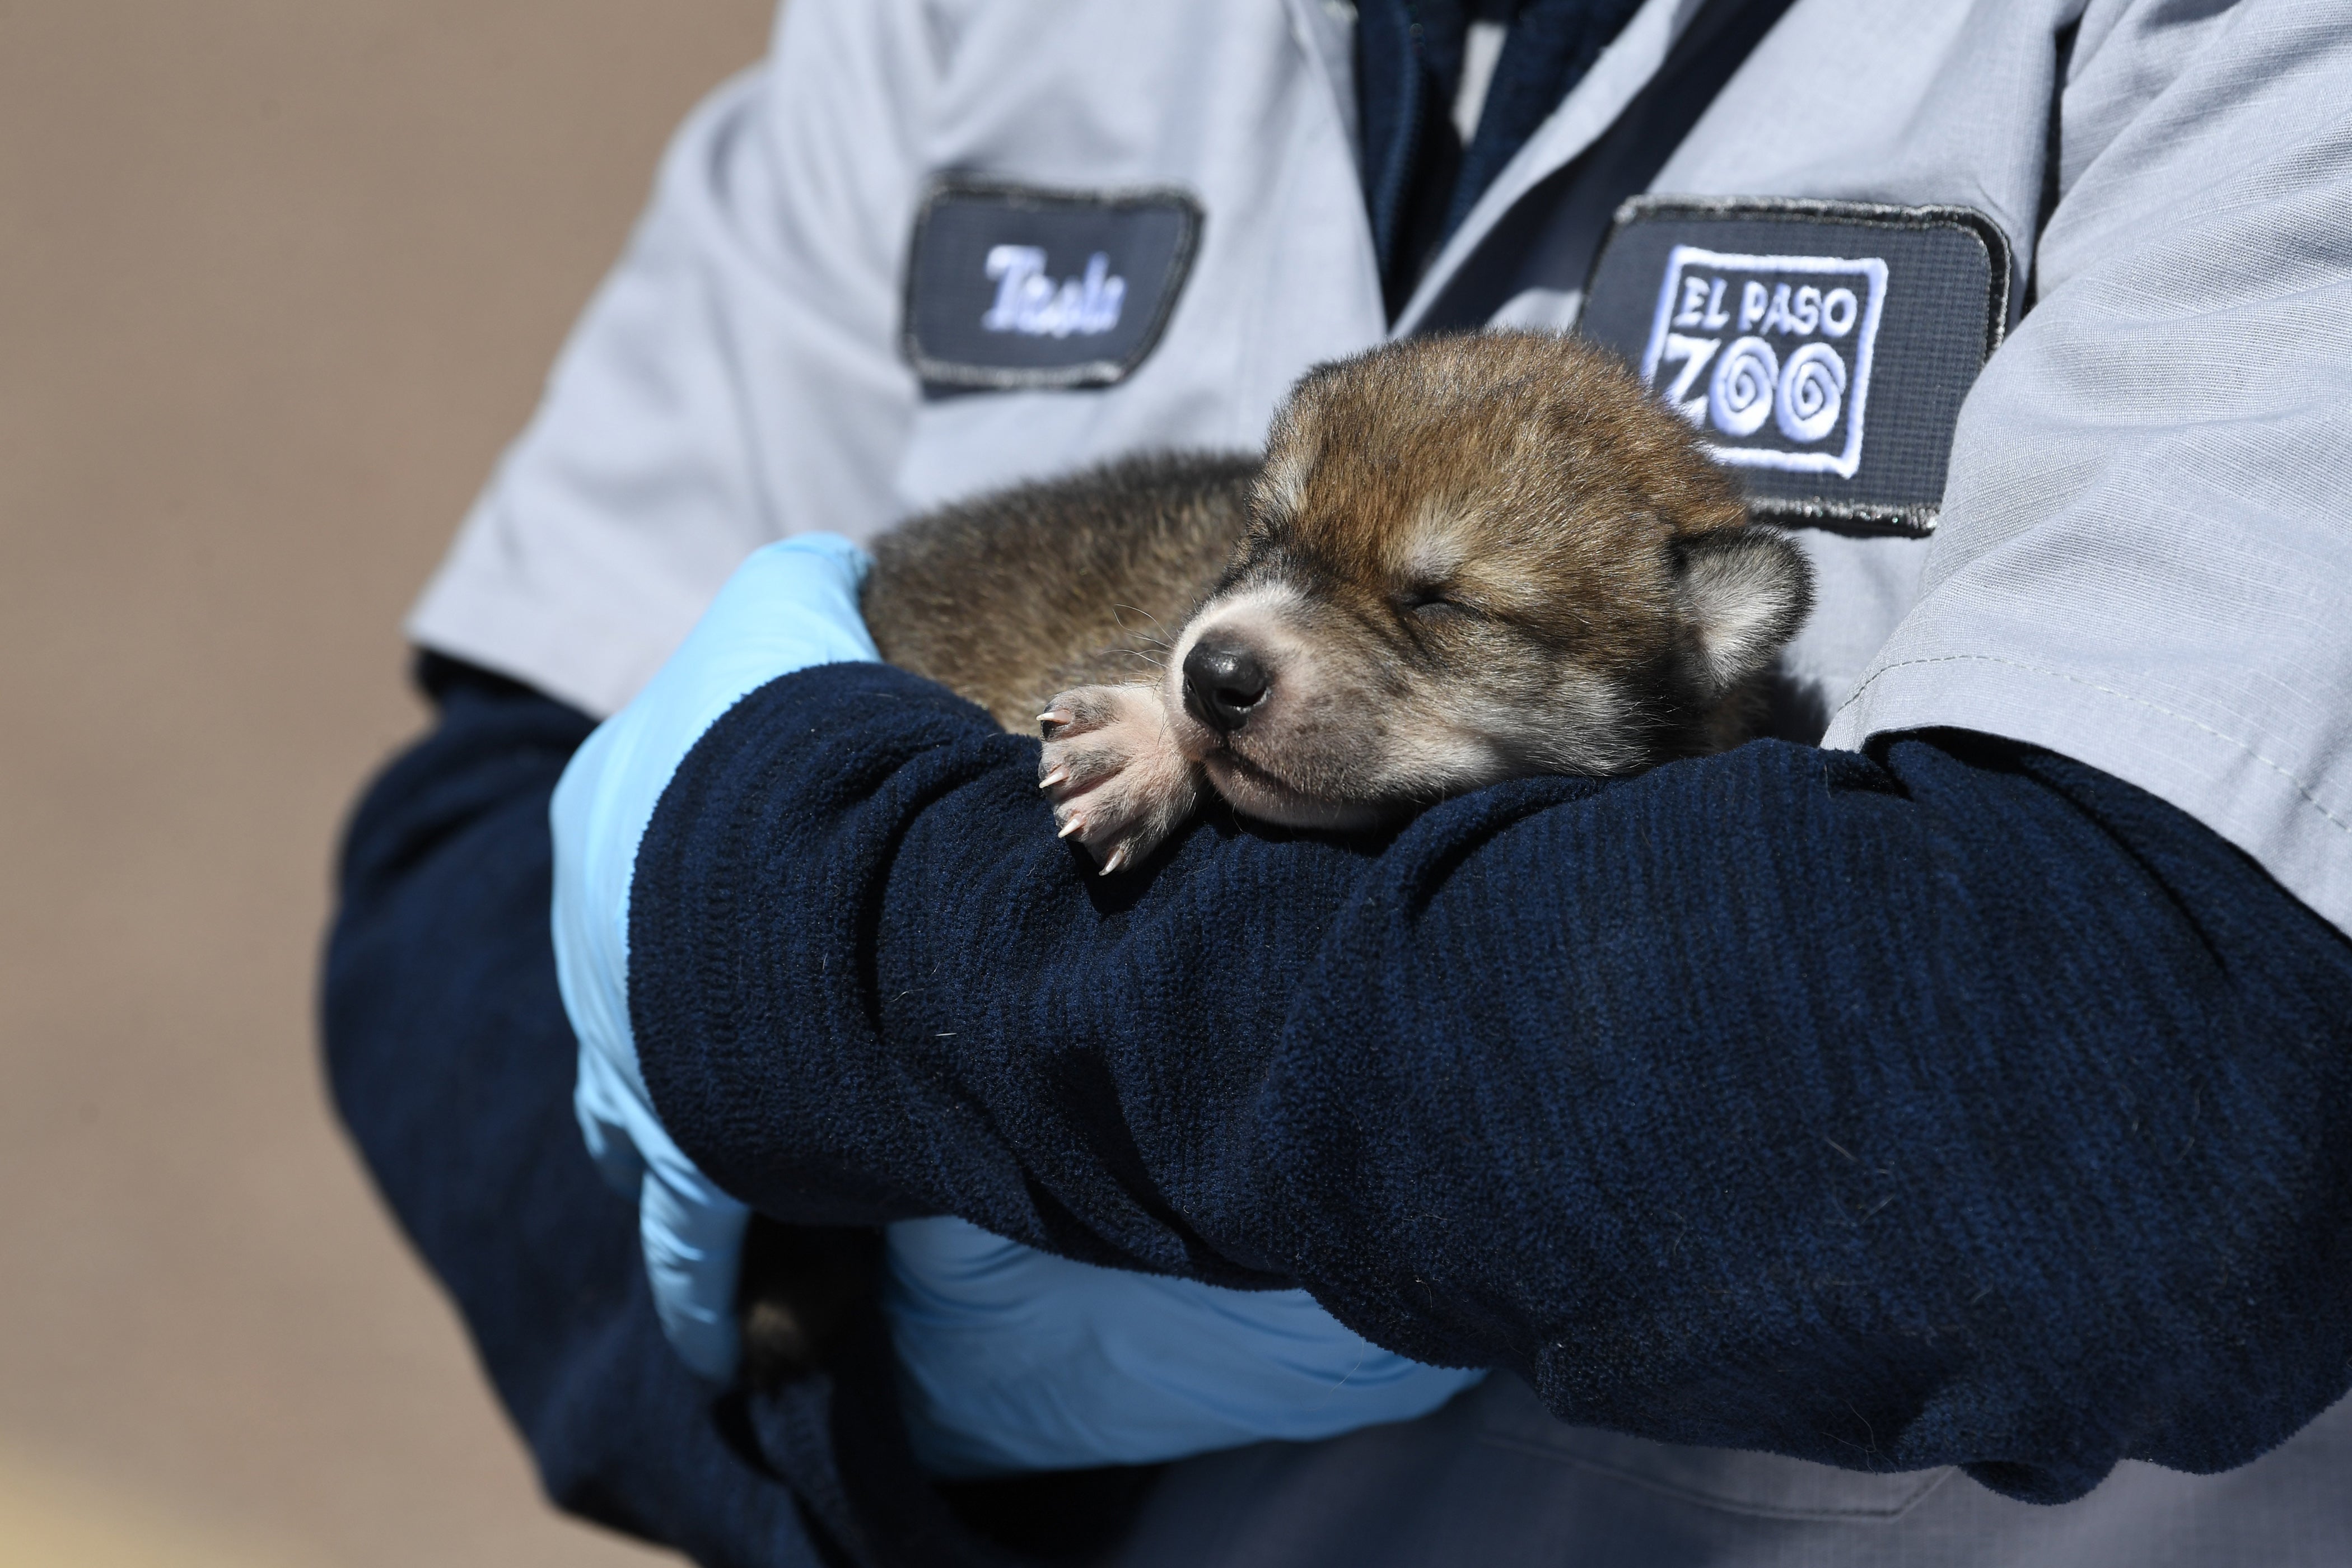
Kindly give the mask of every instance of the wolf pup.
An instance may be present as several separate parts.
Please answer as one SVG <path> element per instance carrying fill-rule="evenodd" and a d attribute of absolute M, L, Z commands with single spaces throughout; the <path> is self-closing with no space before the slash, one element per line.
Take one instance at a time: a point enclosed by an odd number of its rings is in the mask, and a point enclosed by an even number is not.
<path fill-rule="evenodd" d="M 1076 837 L 1106 873 L 1137 867 L 1213 789 L 1243 815 L 1274 824 L 1333 828 L 1385 822 L 1449 795 L 1528 773 L 1622 774 L 1738 742 L 1763 716 L 1763 677 L 1810 607 L 1804 558 L 1783 536 L 1750 527 L 1729 478 L 1702 454 L 1695 432 L 1603 351 L 1557 336 L 1488 334 L 1395 343 L 1308 374 L 1275 420 L 1266 457 L 1147 456 L 910 520 L 879 540 L 861 607 L 883 656 L 982 703 L 1009 730 L 1043 723 L 1041 777 L 1064 837 Z M 747 1235 L 742 1294 L 747 1372 L 771 1386 L 814 1366 L 869 1295 L 880 1248 L 871 1234 L 759 1224 Z"/>
<path fill-rule="evenodd" d="M 908 522 L 880 540 L 863 608 L 884 657 L 980 700 L 1009 729 L 1042 723 L 1041 780 L 1063 837 L 1076 838 L 1106 873 L 1137 866 L 1214 790 L 1242 816 L 1289 827 L 1347 828 L 1391 821 L 1440 798 L 1513 776 L 1548 773 L 1618 775 L 1738 743 L 1762 718 L 1764 677 L 1811 603 L 1803 556 L 1780 534 L 1750 527 L 1733 481 L 1700 450 L 1696 433 L 1603 350 L 1562 336 L 1491 333 L 1402 342 L 1308 373 L 1275 419 L 1265 458 L 1158 456 L 1009 491 Z"/>

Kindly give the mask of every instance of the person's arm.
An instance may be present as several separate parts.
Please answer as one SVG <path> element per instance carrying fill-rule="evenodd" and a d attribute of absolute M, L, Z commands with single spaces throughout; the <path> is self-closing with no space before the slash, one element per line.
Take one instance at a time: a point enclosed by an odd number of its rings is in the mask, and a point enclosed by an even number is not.
<path fill-rule="evenodd" d="M 901 505 L 893 489 L 916 402 L 916 380 L 899 354 L 901 265 L 919 182 L 936 173 L 921 159 L 922 118 L 936 103 L 942 43 L 929 11 L 910 0 L 799 0 L 783 14 L 772 61 L 719 91 L 680 130 L 632 245 L 575 329 L 530 426 L 506 457 L 410 626 L 424 646 L 519 679 L 600 717 L 622 707 L 673 650 L 745 557 L 782 535 L 879 528 Z M 893 1342 L 905 1353 L 915 1435 L 927 1458 L 1058 1466 L 1160 1458 L 1259 1436 L 1305 1436 L 1415 1412 L 1465 1380 L 1401 1366 L 1295 1300 L 1221 1307 L 1222 1335 L 1199 1333 L 1198 1295 L 1131 1276 L 1092 1276 L 1078 1289 L 1057 1259 L 1023 1258 L 959 1297 L 955 1268 L 901 1239 L 889 1253 L 894 1274 L 955 1309 L 897 1320 Z M 658 1315 L 688 1363 L 724 1384 L 736 1357 L 735 1274 L 744 1211 L 671 1150 L 634 1089 L 625 1031 L 591 1001 L 582 1026 L 581 1125 L 608 1177 L 636 1194 Z M 1222 1371 L 1235 1355 L 1247 1373 L 1280 1357 L 1276 1375 L 1254 1377 L 1256 1403 L 1229 1395 Z M 1048 1377 L 1043 1342 L 1087 1347 Z M 1038 1375 L 999 1381 L 1010 1345 Z M 1008 1302 L 1002 1288 L 1017 1272 L 1040 1295 Z M 1146 1363 L 1144 1378 L 1102 1377 L 1090 1368 Z M 518 1193 L 518 1219 L 541 1223 Z"/>
<path fill-rule="evenodd" d="M 688 1370 L 664 1340 L 639 1253 L 637 1215 L 601 1180 L 582 1142 L 572 1101 L 577 1044 L 559 998 L 547 912 L 551 872 L 548 807 L 559 773 L 593 725 L 580 711 L 490 673 L 428 655 L 420 668 L 439 713 L 433 730 L 383 773 L 358 807 L 346 834 L 320 1000 L 327 1069 L 337 1109 L 393 1211 L 463 1316 L 482 1364 L 555 1502 L 571 1511 L 677 1548 L 713 1568 L 784 1568 L 802 1563 L 1002 1564 L 1009 1560 L 969 1532 L 914 1467 L 899 1430 L 888 1350 L 870 1316 L 824 1370 L 772 1395 L 721 1394 Z M 1035 1500 L 1050 1511 L 1094 1510 L 1084 1525 L 1113 1523 L 1128 1481 L 1077 1479 Z M 955 1500 L 985 1510 L 984 1492 Z"/>
<path fill-rule="evenodd" d="M 427 658 L 423 670 L 440 713 L 435 730 L 384 773 L 358 808 L 347 834 L 321 998 L 327 1068 L 337 1107 L 392 1208 L 464 1314 L 485 1367 L 559 1504 L 614 1526 L 677 1543 L 712 1563 L 819 1562 L 788 1490 L 727 1446 L 710 1415 L 710 1394 L 668 1351 L 650 1306 L 632 1209 L 604 1188 L 582 1147 L 571 1104 L 576 1047 L 557 995 L 546 912 L 551 870 L 546 803 L 564 763 L 593 726 L 587 716 L 522 687 L 449 661 Z"/>
<path fill-rule="evenodd" d="M 2146 0 L 2098 0 L 2084 11 L 2062 87 L 2046 189 L 2053 199 L 2032 256 L 2029 312 L 1988 363 L 1960 412 L 1940 518 L 1916 603 L 1829 725 L 1828 743 L 1847 746 L 1934 723 L 1997 732 L 2058 750 L 2172 802 L 2258 859 L 2283 885 L 2340 928 L 2352 931 L 2352 154 L 2339 84 L 2352 78 L 2352 29 L 2328 0 L 2249 0 L 2191 10 Z"/>
<path fill-rule="evenodd" d="M 2252 1458 L 2344 1392 L 2352 1343 L 2352 945 L 2205 827 L 2134 788 L 2041 751 L 1961 733 L 1900 741 L 1875 757 L 1763 744 L 1612 785 L 1550 779 L 1494 788 L 1433 809 L 1386 847 L 1199 826 L 1142 878 L 1104 881 L 1056 844 L 1034 786 L 1035 748 L 923 682 L 880 668 L 790 676 L 751 695 L 686 759 L 641 847 L 631 916 L 631 1009 L 653 1099 L 680 1143 L 728 1187 L 780 1214 L 816 1205 L 872 1218 L 944 1211 L 1066 1255 L 1237 1282 L 1297 1281 L 1374 1342 L 1431 1362 L 1512 1367 L 1565 1419 L 1873 1468 L 1954 1462 L 2021 1498 L 2077 1496 L 2125 1456 L 2207 1471 Z"/>
<path fill-rule="evenodd" d="M 1590 795 L 1563 783 L 1518 785 L 1441 807 L 1384 856 L 1202 829 L 1142 883 L 1082 886 L 1046 837 L 1024 750 L 888 673 L 799 677 L 755 697 L 688 762 L 649 837 L 631 985 L 656 1105 L 722 1181 L 765 1202 L 849 1201 L 872 1215 L 955 1209 L 997 1231 L 1077 1256 L 1237 1279 L 1303 1279 L 1346 1321 L 1401 1352 L 1518 1366 L 1563 1413 L 1653 1433 L 1880 1466 L 1956 1458 L 2021 1496 L 2071 1496 L 2126 1453 L 2204 1469 L 2251 1458 L 2345 1385 L 2345 926 L 2352 921 L 2352 806 L 2340 692 L 2352 689 L 2352 429 L 2340 16 L 2307 0 L 2248 0 L 2218 12 L 2101 4 L 2084 12 L 2063 89 L 2032 312 L 1988 367 L 1964 411 L 1924 595 L 1831 733 L 1875 758 L 1757 748 Z M 2018 747 L 1902 739 L 1941 724 L 2040 743 L 2092 766 Z"/>

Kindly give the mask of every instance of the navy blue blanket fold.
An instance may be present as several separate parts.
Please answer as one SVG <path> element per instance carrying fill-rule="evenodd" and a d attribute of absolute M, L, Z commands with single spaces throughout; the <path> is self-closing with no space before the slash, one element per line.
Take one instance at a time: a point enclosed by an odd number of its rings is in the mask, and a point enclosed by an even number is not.
<path fill-rule="evenodd" d="M 632 907 L 632 1010 L 648 1084 L 682 1146 L 730 1188 L 780 1216 L 842 1223 L 946 1210 L 1066 1255 L 1244 1285 L 1298 1282 L 1369 1338 L 1430 1362 L 1513 1369 L 1564 1419 L 1879 1470 L 1958 1462 L 1997 1490 L 2042 1501 L 2079 1496 L 2125 1456 L 2199 1471 L 2241 1463 L 2290 1435 L 2352 1383 L 2352 947 L 2207 829 L 2145 794 L 2058 756 L 1959 732 L 1911 737 L 1869 757 L 1763 742 L 1625 782 L 1528 780 L 1444 803 L 1386 840 L 1272 834 L 1211 815 L 1137 876 L 1099 879 L 1055 840 L 1033 783 L 1037 749 L 936 688 L 880 666 L 835 666 L 786 678 L 751 696 L 707 735 L 671 784 L 641 850 Z"/>

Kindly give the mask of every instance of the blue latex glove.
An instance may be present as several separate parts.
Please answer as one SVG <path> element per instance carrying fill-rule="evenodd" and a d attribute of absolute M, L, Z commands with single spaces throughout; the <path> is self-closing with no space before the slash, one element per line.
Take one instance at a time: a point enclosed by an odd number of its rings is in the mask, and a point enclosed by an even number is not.
<path fill-rule="evenodd" d="M 919 1457 L 939 1474 L 967 1475 L 1159 1460 L 1268 1438 L 1308 1438 L 1423 1414 L 1478 1375 L 1426 1368 L 1374 1347 L 1331 1320 L 1302 1292 L 1242 1292 L 1082 1265 L 1036 1252 L 951 1218 L 892 1226 L 885 1308 L 902 1364 L 909 1427 Z M 822 663 L 877 658 L 856 604 L 868 557 L 845 539 L 813 533 L 759 550 L 736 572 L 680 648 L 632 703 L 593 733 L 568 766 L 551 805 L 556 863 L 552 921 L 561 995 L 581 1044 L 574 1104 L 588 1148 L 608 1181 L 639 1205 L 641 1245 L 665 1334 L 688 1366 L 717 1382 L 731 1379 L 740 1351 L 734 1305 L 747 1208 L 706 1178 L 663 1129 L 639 1071 L 627 1001 L 629 892 L 637 847 L 664 789 L 692 746 L 738 700 L 781 675 Z"/>
<path fill-rule="evenodd" d="M 581 1046 L 574 1106 L 590 1152 L 608 1182 L 638 1203 L 641 1240 L 657 1311 L 672 1346 L 696 1372 L 721 1383 L 731 1378 L 740 1351 L 734 1306 L 746 1208 L 701 1174 L 662 1128 L 639 1070 L 627 1000 L 629 890 L 636 850 L 662 792 L 693 745 L 738 700 L 779 676 L 817 664 L 879 658 L 858 610 L 858 589 L 871 560 L 845 538 L 812 533 L 763 548 L 737 569 L 680 648 L 629 705 L 595 731 L 566 767 L 550 813 L 554 844 L 553 938 L 562 997 Z"/>
<path fill-rule="evenodd" d="M 1243 1291 L 1091 1266 L 1040 1253 L 950 1216 L 890 1226 L 883 1305 L 899 1363 L 901 1400 L 916 1459 L 931 1474 L 954 1478 L 1165 1460 L 1270 1439 L 1309 1440 L 1427 1414 L 1486 1373 L 1428 1367 L 1377 1347 L 1333 1320 L 1303 1290 Z"/>

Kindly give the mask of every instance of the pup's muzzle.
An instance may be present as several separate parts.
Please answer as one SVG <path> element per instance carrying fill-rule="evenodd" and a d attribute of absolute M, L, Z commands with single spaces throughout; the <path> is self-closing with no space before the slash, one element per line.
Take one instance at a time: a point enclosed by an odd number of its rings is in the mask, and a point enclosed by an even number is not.
<path fill-rule="evenodd" d="M 1182 662 L 1184 708 L 1198 721 L 1222 736 L 1240 730 L 1265 700 L 1272 679 L 1255 654 L 1244 647 L 1202 642 L 1196 643 Z"/>

